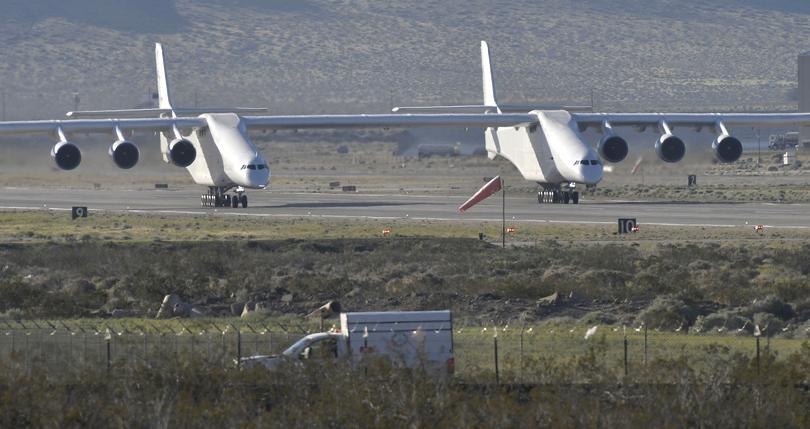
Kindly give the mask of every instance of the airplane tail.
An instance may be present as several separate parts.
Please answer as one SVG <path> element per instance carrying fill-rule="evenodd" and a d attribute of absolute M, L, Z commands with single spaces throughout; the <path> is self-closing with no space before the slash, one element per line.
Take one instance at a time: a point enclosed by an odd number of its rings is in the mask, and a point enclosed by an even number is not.
<path fill-rule="evenodd" d="M 103 119 L 111 117 L 120 118 L 147 118 L 161 116 L 179 117 L 188 116 L 196 116 L 208 113 L 233 113 L 244 115 L 267 114 L 268 108 L 237 107 L 233 108 L 177 108 L 173 107 L 162 45 L 158 42 L 155 47 L 157 84 L 158 92 L 158 108 L 136 109 L 105 110 L 68 112 L 67 117 L 74 119 Z"/>
<path fill-rule="evenodd" d="M 171 102 L 169 82 L 167 76 L 162 45 L 157 42 L 155 51 L 156 55 L 156 65 L 159 109 L 173 110 Z M 176 116 L 173 112 L 171 116 Z"/>
<path fill-rule="evenodd" d="M 482 78 L 483 90 L 483 104 L 479 105 L 462 105 L 438 106 L 395 107 L 392 112 L 399 113 L 495 113 L 493 112 L 502 113 L 497 103 L 488 45 L 486 41 L 481 41 Z"/>
<path fill-rule="evenodd" d="M 484 105 L 495 109 L 500 114 L 500 110 L 498 107 L 492 70 L 488 45 L 486 41 L 481 41 L 482 74 Z"/>

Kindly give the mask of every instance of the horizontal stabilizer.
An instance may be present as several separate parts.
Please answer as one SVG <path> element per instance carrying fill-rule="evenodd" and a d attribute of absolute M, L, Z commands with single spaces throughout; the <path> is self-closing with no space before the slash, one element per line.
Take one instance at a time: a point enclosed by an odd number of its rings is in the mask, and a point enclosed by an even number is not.
<path fill-rule="evenodd" d="M 473 105 L 452 105 L 448 106 L 416 106 L 396 107 L 392 109 L 392 112 L 397 113 L 493 113 L 497 112 L 497 106 Z"/>
<path fill-rule="evenodd" d="M 497 113 L 498 109 L 503 113 L 525 113 L 537 110 L 564 110 L 569 112 L 588 113 L 594 111 L 591 106 L 577 105 L 565 106 L 545 104 L 510 104 L 508 105 L 491 106 L 481 105 L 459 105 L 437 106 L 414 106 L 396 107 L 391 110 L 395 113 L 464 113 Z"/>
<path fill-rule="evenodd" d="M 171 109 L 149 108 L 151 109 L 133 109 L 111 110 L 85 111 L 79 111 L 69 112 L 65 115 L 71 119 L 97 119 L 120 118 L 143 118 L 158 117 L 163 114 L 171 114 Z"/>
<path fill-rule="evenodd" d="M 233 113 L 241 115 L 256 115 L 268 113 L 269 109 L 267 108 L 239 107 L 233 108 L 183 108 L 173 109 L 178 116 L 198 116 L 203 114 L 224 113 Z"/>
<path fill-rule="evenodd" d="M 173 111 L 175 115 L 183 117 L 196 116 L 209 113 L 233 113 L 243 115 L 253 115 L 264 114 L 268 112 L 268 108 L 185 108 L 175 109 L 150 108 L 146 109 L 133 109 L 111 110 L 85 111 L 68 112 L 66 116 L 72 119 L 109 119 L 113 118 L 117 119 L 130 118 L 150 118 L 159 117 L 163 115 L 172 116 Z"/>

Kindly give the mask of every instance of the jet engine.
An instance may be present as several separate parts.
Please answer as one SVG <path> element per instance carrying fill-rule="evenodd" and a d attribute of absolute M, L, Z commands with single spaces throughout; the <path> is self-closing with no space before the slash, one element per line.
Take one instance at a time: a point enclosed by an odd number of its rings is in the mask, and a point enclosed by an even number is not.
<path fill-rule="evenodd" d="M 655 150 L 658 157 L 662 160 L 669 163 L 676 163 L 683 159 L 686 151 L 684 142 L 679 138 L 671 134 L 663 134 L 657 141 L 655 145 Z"/>
<path fill-rule="evenodd" d="M 60 141 L 53 146 L 50 154 L 57 166 L 63 170 L 72 170 L 79 166 L 81 159 L 81 152 L 75 144 L 67 141 Z"/>
<path fill-rule="evenodd" d="M 175 165 L 181 167 L 187 167 L 193 163 L 196 158 L 196 150 L 193 144 L 188 140 L 179 138 L 172 141 L 169 145 L 169 157 L 171 162 Z"/>
<path fill-rule="evenodd" d="M 739 139 L 725 134 L 723 134 L 716 138 L 712 145 L 716 158 L 723 163 L 732 163 L 738 160 L 742 154 L 743 150 L 742 144 Z"/>
<path fill-rule="evenodd" d="M 611 163 L 617 163 L 623 161 L 629 153 L 628 145 L 625 139 L 617 136 L 608 134 L 602 137 L 597 146 L 598 152 L 601 158 Z"/>
<path fill-rule="evenodd" d="M 123 140 L 116 141 L 109 147 L 108 152 L 114 163 L 120 168 L 125 169 L 129 169 L 135 166 L 139 159 L 139 149 L 134 143 Z"/>

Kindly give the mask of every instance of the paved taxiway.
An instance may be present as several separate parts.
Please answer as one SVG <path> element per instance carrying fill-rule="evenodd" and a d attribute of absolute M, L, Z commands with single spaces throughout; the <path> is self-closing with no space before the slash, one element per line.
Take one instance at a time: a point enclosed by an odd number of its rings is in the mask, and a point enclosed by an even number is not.
<path fill-rule="evenodd" d="M 68 210 L 73 206 L 86 206 L 91 210 L 153 214 L 204 214 L 273 217 L 308 216 L 330 218 L 404 219 L 477 222 L 484 221 L 499 221 L 501 217 L 501 196 L 493 197 L 464 214 L 457 214 L 456 209 L 466 198 L 461 195 L 427 195 L 344 193 L 337 192 L 317 193 L 274 191 L 253 191 L 248 193 L 250 200 L 249 209 L 200 208 L 199 189 L 193 186 L 169 190 L 104 190 L 37 188 L 3 188 L 0 192 L 0 210 L 26 210 L 33 209 Z M 524 195 L 507 196 L 507 219 L 513 223 L 529 222 L 542 223 L 615 224 L 619 217 L 635 217 L 641 225 L 723 226 L 727 227 L 762 224 L 772 227 L 797 228 L 810 228 L 810 204 L 625 202 L 619 201 L 590 202 L 586 201 L 579 205 L 538 205 L 535 197 Z"/>

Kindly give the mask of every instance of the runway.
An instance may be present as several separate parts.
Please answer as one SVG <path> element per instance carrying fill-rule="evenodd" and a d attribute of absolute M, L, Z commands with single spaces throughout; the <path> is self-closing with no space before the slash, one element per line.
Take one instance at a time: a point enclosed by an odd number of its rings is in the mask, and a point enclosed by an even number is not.
<path fill-rule="evenodd" d="M 457 207 L 467 199 L 462 195 L 444 195 L 378 194 L 327 192 L 323 193 L 272 191 L 249 191 L 249 209 L 200 208 L 200 188 L 189 187 L 167 190 L 105 190 L 2 187 L 0 198 L 0 210 L 69 210 L 73 206 L 86 206 L 92 212 L 132 213 L 162 215 L 196 215 L 278 217 L 304 217 L 342 219 L 405 219 L 456 222 L 500 221 L 501 217 L 501 196 L 494 196 L 463 214 L 456 213 Z M 810 228 L 810 204 L 736 203 L 680 203 L 666 202 L 584 201 L 578 205 L 539 205 L 534 196 L 524 195 L 507 196 L 506 213 L 509 222 L 521 223 L 616 224 L 618 218 L 636 218 L 640 225 L 695 226 L 731 227 L 762 224 L 774 228 Z"/>

